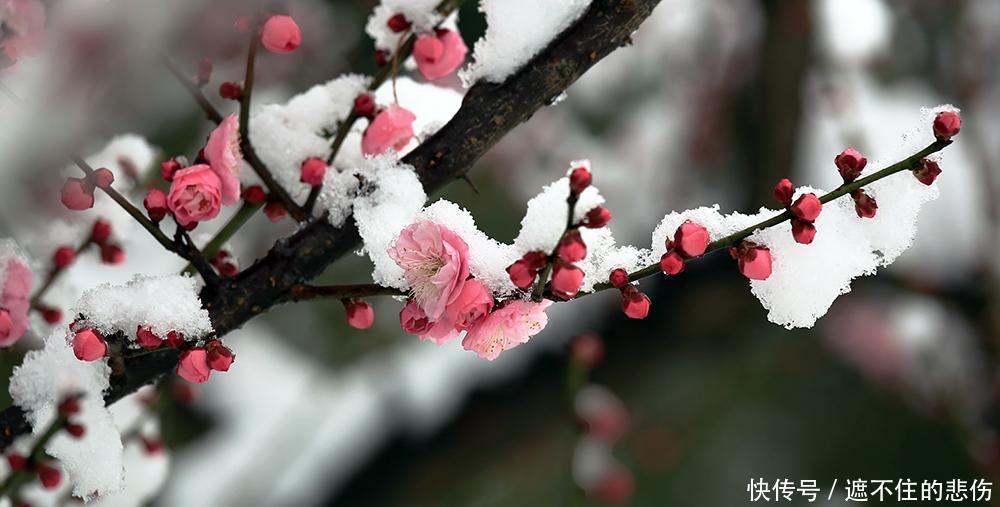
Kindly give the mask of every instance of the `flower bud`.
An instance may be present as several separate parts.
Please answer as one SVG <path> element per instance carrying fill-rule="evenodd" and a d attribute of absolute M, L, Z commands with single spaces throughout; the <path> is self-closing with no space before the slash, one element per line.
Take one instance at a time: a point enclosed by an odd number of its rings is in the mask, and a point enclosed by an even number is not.
<path fill-rule="evenodd" d="M 62 311 L 56 308 L 47 307 L 42 309 L 41 311 L 43 319 L 50 325 L 54 325 L 60 323 L 62 320 Z"/>
<path fill-rule="evenodd" d="M 659 263 L 660 269 L 667 275 L 675 275 L 681 273 L 684 268 L 684 259 L 678 252 L 671 250 L 661 256 Z"/>
<path fill-rule="evenodd" d="M 558 261 L 555 265 L 551 281 L 551 289 L 554 294 L 562 299 L 567 300 L 574 298 L 578 292 L 584 278 L 584 274 L 582 270 L 574 265 Z"/>
<path fill-rule="evenodd" d="M 647 295 L 638 290 L 635 286 L 629 285 L 622 290 L 622 295 L 621 308 L 624 314 L 632 319 L 642 319 L 646 318 L 649 312 L 651 303 Z"/>
<path fill-rule="evenodd" d="M 182 168 L 182 163 L 175 159 L 170 159 L 162 162 L 160 166 L 162 179 L 168 182 L 172 182 L 174 174 Z"/>
<path fill-rule="evenodd" d="M 97 188 L 106 189 L 112 185 L 114 181 L 114 174 L 109 169 L 101 167 L 95 170 L 91 177 L 91 179 Z"/>
<path fill-rule="evenodd" d="M 243 90 L 241 85 L 235 82 L 228 81 L 222 83 L 219 88 L 219 95 L 224 99 L 236 101 L 241 101 L 243 97 Z"/>
<path fill-rule="evenodd" d="M 942 172 L 938 163 L 930 160 L 924 159 L 917 168 L 913 170 L 913 175 L 922 183 L 929 186 L 934 183 L 938 176 Z"/>
<path fill-rule="evenodd" d="M 790 210 L 793 216 L 803 221 L 810 222 L 814 222 L 819 215 L 822 209 L 822 204 L 817 196 L 812 193 L 802 194 L 791 206 Z"/>
<path fill-rule="evenodd" d="M 937 114 L 933 123 L 933 129 L 935 137 L 939 140 L 946 141 L 958 134 L 961 128 L 961 118 L 958 112 L 950 111 L 944 111 Z"/>
<path fill-rule="evenodd" d="M 277 201 L 271 201 L 266 204 L 263 210 L 265 214 L 271 222 L 278 222 L 287 216 L 287 212 L 283 204 Z"/>
<path fill-rule="evenodd" d="M 81 211 L 92 208 L 94 204 L 94 199 L 93 188 L 89 182 L 79 178 L 68 178 L 64 184 L 61 191 L 61 200 L 65 207 L 73 211 Z"/>
<path fill-rule="evenodd" d="M 169 331 L 164 341 L 169 347 L 174 348 L 179 348 L 183 346 L 185 342 L 185 339 L 183 334 L 176 331 Z"/>
<path fill-rule="evenodd" d="M 301 43 L 301 32 L 297 24 L 290 16 L 284 15 L 273 15 L 264 24 L 261 34 L 261 42 L 264 47 L 275 53 L 288 53 L 293 51 L 299 47 Z"/>
<path fill-rule="evenodd" d="M 403 14 L 398 13 L 388 18 L 387 25 L 390 30 L 396 33 L 400 33 L 410 28 L 412 24 Z"/>
<path fill-rule="evenodd" d="M 66 398 L 59 404 L 58 409 L 61 416 L 68 417 L 77 414 L 80 410 L 79 400 L 75 396 L 71 396 Z"/>
<path fill-rule="evenodd" d="M 155 455 L 160 453 L 164 451 L 165 445 L 163 441 L 158 439 L 144 436 L 141 439 L 144 448 L 147 454 L 151 455 Z"/>
<path fill-rule="evenodd" d="M 835 157 L 835 164 L 844 182 L 849 183 L 857 179 L 861 174 L 867 163 L 867 159 L 859 152 L 853 148 L 848 148 Z"/>
<path fill-rule="evenodd" d="M 710 236 L 708 231 L 705 227 L 690 220 L 687 220 L 679 226 L 674 235 L 674 247 L 681 256 L 688 258 L 696 257 L 704 254 L 708 246 L 710 240 Z"/>
<path fill-rule="evenodd" d="M 7 456 L 8 464 L 12 472 L 20 471 L 26 469 L 28 465 L 28 461 L 26 457 L 20 454 L 16 453 L 12 453 Z"/>
<path fill-rule="evenodd" d="M 228 371 L 235 359 L 235 357 L 231 350 L 223 345 L 220 340 L 211 340 L 206 344 L 207 360 L 209 367 L 213 370 L 224 372 Z"/>
<path fill-rule="evenodd" d="M 519 259 L 505 269 L 506 270 L 513 284 L 517 287 L 523 290 L 529 289 L 534 282 L 537 274 L 536 270 L 531 269 L 529 262 L 523 259 Z"/>
<path fill-rule="evenodd" d="M 327 168 L 326 162 L 319 158 L 313 157 L 304 161 L 301 166 L 301 172 L 300 181 L 314 187 L 321 187 L 323 183 L 324 178 Z"/>
<path fill-rule="evenodd" d="M 600 228 L 605 226 L 611 221 L 611 212 L 606 208 L 602 206 L 597 206 L 586 213 L 585 224 L 588 228 Z"/>
<path fill-rule="evenodd" d="M 163 344 L 164 340 L 162 339 L 152 331 L 150 327 L 146 326 L 138 326 L 136 334 L 136 342 L 145 349 L 150 350 L 157 349 Z"/>
<path fill-rule="evenodd" d="M 353 111 L 356 116 L 360 117 L 371 118 L 375 111 L 375 102 L 373 96 L 367 93 L 364 93 L 357 96 L 354 101 L 354 107 Z"/>
<path fill-rule="evenodd" d="M 855 203 L 855 209 L 859 218 L 873 218 L 876 216 L 877 208 L 876 200 L 865 193 L 863 189 L 859 189 L 850 193 Z"/>
<path fill-rule="evenodd" d="M 770 250 L 766 247 L 759 246 L 748 241 L 743 241 L 738 248 L 735 249 L 740 272 L 746 277 L 753 280 L 765 280 L 770 276 L 772 268 L 772 262 Z"/>
<path fill-rule="evenodd" d="M 348 325 L 353 328 L 361 330 L 368 329 L 373 325 L 374 319 L 374 313 L 370 304 L 364 301 L 357 300 L 353 300 L 346 303 L 345 307 Z"/>
<path fill-rule="evenodd" d="M 70 423 L 65 426 L 66 431 L 74 438 L 79 439 L 83 437 L 85 433 L 85 427 L 80 424 Z"/>
<path fill-rule="evenodd" d="M 111 265 L 120 265 L 124 263 L 126 259 L 126 255 L 124 250 L 120 245 L 108 243 L 101 246 L 100 251 L 101 260 L 104 264 Z"/>
<path fill-rule="evenodd" d="M 56 250 L 53 256 L 53 263 L 56 269 L 64 269 L 71 265 L 75 261 L 76 252 L 74 248 L 67 246 L 62 246 Z"/>
<path fill-rule="evenodd" d="M 144 199 L 143 204 L 149 217 L 154 223 L 158 223 L 163 220 L 169 211 L 167 201 L 167 195 L 162 191 L 158 189 L 150 189 Z"/>
<path fill-rule="evenodd" d="M 792 197 L 794 193 L 794 188 L 792 183 L 789 179 L 785 178 L 778 182 L 773 190 L 774 198 L 781 204 L 786 207 L 790 205 Z"/>
<path fill-rule="evenodd" d="M 101 244 L 105 243 L 109 239 L 112 234 L 112 227 L 111 223 L 103 219 L 97 219 L 93 225 L 90 238 L 94 243 Z"/>
<path fill-rule="evenodd" d="M 802 244 L 811 244 L 816 234 L 816 229 L 813 223 L 798 219 L 792 219 L 791 224 L 793 237 L 796 242 Z"/>
<path fill-rule="evenodd" d="M 46 463 L 43 463 L 36 466 L 36 473 L 44 489 L 48 490 L 52 490 L 58 487 L 62 479 L 62 475 L 60 470 Z"/>
<path fill-rule="evenodd" d="M 387 51 L 383 50 L 377 50 L 373 55 L 373 59 L 377 67 L 382 67 L 388 64 L 389 59 L 390 55 Z"/>
<path fill-rule="evenodd" d="M 210 376 L 211 370 L 208 363 L 207 352 L 203 349 L 197 348 L 185 350 L 180 353 L 179 360 L 176 372 L 180 377 L 192 383 L 202 383 L 208 380 Z"/>
<path fill-rule="evenodd" d="M 620 289 L 624 287 L 629 284 L 628 273 L 622 268 L 615 268 L 610 274 L 609 279 L 609 283 L 614 287 Z"/>
<path fill-rule="evenodd" d="M 243 192 L 243 197 L 246 202 L 254 205 L 263 203 L 266 198 L 266 194 L 263 188 L 259 185 L 252 185 L 252 186 L 245 188 Z"/>
<path fill-rule="evenodd" d="M 85 328 L 76 332 L 73 339 L 73 347 L 75 356 L 80 360 L 89 362 L 97 360 L 105 356 L 107 352 L 107 345 L 103 336 L 91 328 Z"/>
<path fill-rule="evenodd" d="M 585 258 L 587 253 L 587 249 L 586 245 L 583 241 L 580 232 L 576 229 L 572 229 L 563 236 L 556 248 L 556 255 L 563 261 L 569 263 L 577 262 Z"/>
<path fill-rule="evenodd" d="M 585 189 L 591 185 L 592 179 L 592 174 L 586 167 L 578 167 L 573 169 L 570 175 L 569 181 L 571 194 L 578 195 Z"/>

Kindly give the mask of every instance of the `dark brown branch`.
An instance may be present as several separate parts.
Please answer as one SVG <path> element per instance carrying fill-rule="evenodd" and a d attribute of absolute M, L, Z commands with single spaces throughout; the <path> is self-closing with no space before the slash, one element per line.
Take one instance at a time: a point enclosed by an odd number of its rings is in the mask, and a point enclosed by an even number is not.
<path fill-rule="evenodd" d="M 304 284 L 291 287 L 289 301 L 302 301 L 314 299 L 341 299 L 362 298 L 378 296 L 403 296 L 407 293 L 396 289 L 373 284 L 318 286 Z"/>
<path fill-rule="evenodd" d="M 402 160 L 414 167 L 426 191 L 431 193 L 464 176 L 481 157 L 511 130 L 530 119 L 534 112 L 548 104 L 600 60 L 618 48 L 628 44 L 630 36 L 651 13 L 660 0 L 594 0 L 588 11 L 521 70 L 502 84 L 480 83 L 469 90 L 459 111 L 444 127 Z M 289 238 L 277 242 L 268 254 L 234 278 L 225 280 L 219 287 L 206 287 L 200 295 L 218 336 L 223 336 L 274 306 L 292 300 L 291 289 L 313 279 L 339 258 L 357 249 L 361 242 L 355 222 L 349 218 L 341 227 L 335 227 L 322 220 L 313 221 Z M 172 370 L 176 363 L 176 353 L 159 355 L 147 355 L 126 363 L 127 384 L 114 386 L 106 395 L 106 401 L 111 403 Z M 0 430 L 11 429 L 8 433 L 0 434 L 0 449 L 6 448 L 14 436 L 27 430 L 22 411 L 15 406 L 0 413 Z"/>

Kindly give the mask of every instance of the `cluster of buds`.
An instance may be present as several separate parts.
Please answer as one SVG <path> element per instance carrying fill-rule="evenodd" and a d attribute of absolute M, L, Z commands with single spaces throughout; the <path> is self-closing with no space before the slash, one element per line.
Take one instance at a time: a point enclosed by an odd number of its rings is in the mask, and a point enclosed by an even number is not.
<path fill-rule="evenodd" d="M 763 280 L 768 279 L 772 271 L 772 260 L 770 251 L 767 247 L 758 245 L 748 240 L 744 240 L 734 247 L 730 247 L 729 252 L 731 257 L 737 260 L 739 269 L 742 274 L 749 279 L 754 280 Z"/>
<path fill-rule="evenodd" d="M 42 461 L 16 453 L 7 454 L 7 459 L 10 470 L 13 473 L 25 471 L 31 471 L 37 476 L 44 489 L 49 490 L 55 489 L 61 484 L 62 478 L 62 474 L 60 470 L 48 462 Z"/>
<path fill-rule="evenodd" d="M 73 211 L 83 211 L 92 208 L 95 202 L 94 188 L 106 189 L 110 188 L 114 181 L 114 174 L 108 169 L 103 167 L 95 170 L 83 178 L 67 178 L 61 190 L 61 201 L 66 208 Z"/>
<path fill-rule="evenodd" d="M 64 428 L 71 437 L 78 439 L 83 437 L 86 431 L 84 426 L 78 422 L 73 422 L 73 420 L 80 410 L 79 400 L 77 396 L 69 396 L 62 401 L 58 408 L 60 414 L 64 420 Z"/>
<path fill-rule="evenodd" d="M 220 249 L 212 259 L 211 264 L 219 274 L 221 277 L 232 277 L 237 275 L 240 271 L 237 259 L 226 249 Z"/>
<path fill-rule="evenodd" d="M 370 328 L 374 322 L 374 313 L 373 309 L 369 303 L 365 301 L 357 299 L 344 299 L 342 302 L 346 310 L 347 323 L 353 328 L 363 330 Z"/>
<path fill-rule="evenodd" d="M 630 318 L 635 319 L 644 319 L 649 313 L 651 302 L 647 295 L 640 291 L 636 286 L 631 284 L 629 278 L 628 274 L 623 268 L 616 268 L 611 273 L 609 277 L 609 283 L 614 287 L 620 290 L 622 298 L 621 303 L 621 308 L 624 314 Z"/>
<path fill-rule="evenodd" d="M 861 174 L 867 164 L 867 159 L 859 152 L 855 149 L 850 147 L 835 157 L 835 164 L 845 184 L 853 183 Z M 858 189 L 851 192 L 850 195 L 854 201 L 855 205 L 855 210 L 859 218 L 873 218 L 876 214 L 878 208 L 876 200 L 869 195 L 862 189 Z"/>
<path fill-rule="evenodd" d="M 794 188 L 790 180 L 786 178 L 778 182 L 773 191 L 773 195 L 778 202 L 783 205 L 792 216 L 791 223 L 793 237 L 798 244 L 811 244 L 817 232 L 814 223 L 822 209 L 822 203 L 814 193 L 804 193 L 792 203 L 792 197 L 794 193 Z"/>
<path fill-rule="evenodd" d="M 659 266 L 665 275 L 676 275 L 683 271 L 685 260 L 704 255 L 710 241 L 710 234 L 705 227 L 690 220 L 687 220 L 676 229 L 673 239 L 666 239 L 665 244 L 667 251 L 660 257 Z"/>
<path fill-rule="evenodd" d="M 214 339 L 206 342 L 205 346 L 185 349 L 180 352 L 176 373 L 182 378 L 193 383 L 202 383 L 208 380 L 212 370 L 223 372 L 228 371 L 235 359 L 233 352 L 222 344 L 220 340 Z"/>

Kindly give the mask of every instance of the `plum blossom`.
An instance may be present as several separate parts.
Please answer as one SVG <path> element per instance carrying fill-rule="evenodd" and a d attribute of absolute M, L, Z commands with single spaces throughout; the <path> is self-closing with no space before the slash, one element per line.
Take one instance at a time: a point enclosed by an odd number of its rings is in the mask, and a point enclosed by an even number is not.
<path fill-rule="evenodd" d="M 475 279 L 470 279 L 464 285 L 457 298 L 446 307 L 447 318 L 453 323 L 456 330 L 466 330 L 490 313 L 494 304 L 493 294 L 479 281 Z"/>
<path fill-rule="evenodd" d="M 400 324 L 405 333 L 416 335 L 423 341 L 431 341 L 437 344 L 442 344 L 455 337 L 460 333 L 451 321 L 446 318 L 436 321 L 430 320 L 424 312 L 414 300 L 410 299 L 406 303 L 400 313 Z"/>
<path fill-rule="evenodd" d="M 362 139 L 362 152 L 366 155 L 376 155 L 386 152 L 389 148 L 399 151 L 406 147 L 414 136 L 413 123 L 416 119 L 415 115 L 408 110 L 397 105 L 393 104 L 378 113 L 364 132 Z"/>
<path fill-rule="evenodd" d="M 497 309 L 470 329 L 462 342 L 462 346 L 467 350 L 474 351 L 480 357 L 491 361 L 499 357 L 500 353 L 527 342 L 530 338 L 543 330 L 547 323 L 547 318 L 545 311 L 553 302 L 546 300 L 537 303 L 529 301 L 513 300 Z"/>
<path fill-rule="evenodd" d="M 465 241 L 452 231 L 432 221 L 426 220 L 412 224 L 403 229 L 395 243 L 388 251 L 389 255 L 404 271 L 404 278 L 410 286 L 415 302 L 431 321 L 439 321 L 445 314 L 446 307 L 459 297 L 469 275 L 468 254 L 469 248 Z"/>
<path fill-rule="evenodd" d="M 242 168 L 243 157 L 240 146 L 239 122 L 237 114 L 232 114 L 225 117 L 221 123 L 212 131 L 205 146 L 204 154 L 209 163 L 212 170 L 218 177 L 221 183 L 222 205 L 232 205 L 240 199 L 240 175 Z"/>
<path fill-rule="evenodd" d="M 420 36 L 416 41 L 413 48 L 413 56 L 420 72 L 427 80 L 432 81 L 448 76 L 453 72 L 464 62 L 468 49 L 460 34 L 453 30 L 439 29 L 434 33 Z"/>
<path fill-rule="evenodd" d="M 19 258 L 11 257 L 6 262 L 5 278 L 0 296 L 0 347 L 6 347 L 12 345 L 24 335 L 28 327 L 28 319 L 30 307 L 30 294 L 33 284 L 33 274 L 30 268 Z"/>
<path fill-rule="evenodd" d="M 169 191 L 167 204 L 179 224 L 185 226 L 192 223 L 212 219 L 218 215 L 222 198 L 222 184 L 218 176 L 208 165 L 200 164 L 178 171 L 175 175 Z"/>

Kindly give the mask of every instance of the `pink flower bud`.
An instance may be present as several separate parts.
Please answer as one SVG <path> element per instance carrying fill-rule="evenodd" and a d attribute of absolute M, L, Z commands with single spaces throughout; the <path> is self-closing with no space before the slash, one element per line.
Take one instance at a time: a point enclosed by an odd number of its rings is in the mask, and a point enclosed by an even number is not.
<path fill-rule="evenodd" d="M 101 244 L 105 243 L 109 239 L 113 232 L 111 223 L 103 219 L 97 219 L 93 225 L 90 238 L 94 243 Z"/>
<path fill-rule="evenodd" d="M 802 244 L 811 244 L 816 234 L 816 229 L 813 223 L 797 219 L 792 219 L 791 224 L 793 237 L 796 242 Z"/>
<path fill-rule="evenodd" d="M 819 215 L 822 209 L 822 204 L 817 196 L 812 193 L 802 194 L 791 206 L 790 210 L 793 216 L 801 220 L 808 222 L 814 222 Z"/>
<path fill-rule="evenodd" d="M 413 47 L 413 57 L 421 74 L 429 81 L 433 81 L 448 76 L 458 68 L 464 61 L 468 49 L 462 38 L 455 30 L 439 29 L 433 34 L 422 35 L 418 37 Z"/>
<path fill-rule="evenodd" d="M 150 219 L 155 223 L 159 222 L 168 214 L 167 195 L 159 189 L 150 189 L 144 199 L 143 204 Z"/>
<path fill-rule="evenodd" d="M 243 197 L 246 202 L 254 205 L 263 203 L 266 198 L 266 194 L 263 188 L 259 185 L 253 185 L 245 189 L 243 193 Z"/>
<path fill-rule="evenodd" d="M 271 222 L 278 222 L 287 216 L 287 211 L 282 203 L 277 201 L 270 201 L 265 205 L 263 210 L 265 214 Z"/>
<path fill-rule="evenodd" d="M 370 304 L 364 301 L 357 300 L 353 300 L 346 303 L 345 307 L 348 325 L 353 328 L 361 330 L 368 329 L 373 325 L 374 319 L 374 311 Z"/>
<path fill-rule="evenodd" d="M 592 173 L 585 167 L 578 167 L 573 169 L 569 178 L 570 190 L 572 194 L 578 195 L 583 192 L 583 190 L 590 186 L 592 182 Z"/>
<path fill-rule="evenodd" d="M 562 262 L 556 262 L 551 281 L 551 289 L 554 294 L 562 299 L 567 300 L 574 298 L 578 292 L 584 277 L 584 273 L 581 269 L 574 265 Z"/>
<path fill-rule="evenodd" d="M 589 368 L 594 368 L 602 359 L 604 355 L 604 345 L 602 339 L 597 335 L 593 333 L 585 333 L 574 338 L 571 343 L 570 350 L 571 358 L 575 361 L 581 363 Z"/>
<path fill-rule="evenodd" d="M 301 166 L 301 172 L 300 181 L 314 187 L 318 187 L 322 186 L 327 166 L 326 162 L 319 158 L 313 157 L 304 161 Z"/>
<path fill-rule="evenodd" d="M 174 348 L 179 348 L 184 345 L 185 341 L 183 334 L 175 331 L 169 331 L 164 341 L 169 347 Z"/>
<path fill-rule="evenodd" d="M 704 254 L 710 241 L 710 236 L 708 230 L 703 226 L 692 221 L 688 220 L 679 226 L 674 235 L 674 247 L 683 257 L 688 258 L 696 257 Z"/>
<path fill-rule="evenodd" d="M 202 383 L 208 380 L 210 376 L 211 370 L 208 363 L 207 352 L 203 349 L 197 348 L 185 350 L 180 353 L 179 360 L 176 372 L 180 377 L 192 383 Z"/>
<path fill-rule="evenodd" d="M 59 404 L 58 410 L 61 415 L 66 417 L 74 415 L 79 413 L 80 409 L 79 400 L 75 397 L 68 397 Z"/>
<path fill-rule="evenodd" d="M 36 473 L 44 489 L 48 490 L 52 490 L 58 487 L 61 482 L 62 476 L 61 472 L 56 468 L 46 463 L 36 465 Z"/>
<path fill-rule="evenodd" d="M 228 371 L 235 359 L 235 356 L 229 348 L 223 345 L 221 341 L 217 340 L 211 340 L 206 344 L 207 360 L 210 369 L 217 371 L 224 372 Z"/>
<path fill-rule="evenodd" d="M 647 317 L 650 309 L 651 303 L 647 295 L 638 290 L 635 286 L 629 285 L 622 290 L 621 308 L 624 314 L 632 319 L 643 319 Z"/>
<path fill-rule="evenodd" d="M 610 274 L 609 279 L 609 283 L 614 287 L 620 289 L 624 287 L 629 284 L 628 273 L 622 268 L 615 268 Z"/>
<path fill-rule="evenodd" d="M 112 185 L 114 181 L 114 174 L 109 169 L 101 167 L 95 170 L 91 178 L 94 184 L 97 188 L 106 189 Z"/>
<path fill-rule="evenodd" d="M 737 251 L 736 255 L 740 272 L 746 277 L 753 280 L 765 280 L 770 276 L 772 268 L 772 261 L 770 251 L 768 248 L 756 245 L 747 241 L 743 241 Z"/>
<path fill-rule="evenodd" d="M 859 218 L 875 218 L 878 206 L 875 199 L 866 194 L 863 189 L 859 189 L 850 193 L 855 203 L 855 209 Z"/>
<path fill-rule="evenodd" d="M 794 192 L 794 188 L 792 183 L 789 179 L 785 178 L 777 183 L 773 191 L 774 198 L 781 204 L 786 207 L 790 205 Z"/>
<path fill-rule="evenodd" d="M 264 24 L 261 36 L 261 42 L 265 48 L 275 53 L 288 53 L 298 48 L 301 43 L 301 32 L 297 24 L 290 16 L 284 15 L 273 15 Z"/>
<path fill-rule="evenodd" d="M 598 206 L 587 212 L 586 216 L 585 223 L 588 228 L 600 228 L 605 226 L 611 221 L 611 212 L 606 208 L 602 206 Z"/>
<path fill-rule="evenodd" d="M 853 148 L 849 147 L 835 157 L 835 164 L 845 183 L 850 183 L 859 177 L 867 163 L 867 159 L 859 152 Z"/>
<path fill-rule="evenodd" d="M 356 116 L 361 117 L 370 118 L 374 113 L 376 105 L 373 96 L 367 93 L 364 93 L 359 95 L 355 98 L 353 111 Z"/>
<path fill-rule="evenodd" d="M 211 80 L 211 76 L 213 69 L 213 63 L 212 59 L 208 57 L 204 57 L 199 61 L 197 74 L 195 80 L 198 85 L 202 86 L 206 84 Z"/>
<path fill-rule="evenodd" d="M 238 101 L 242 100 L 243 94 L 243 90 L 241 85 L 234 82 L 228 81 L 222 83 L 219 88 L 219 93 L 220 97 L 230 100 Z"/>
<path fill-rule="evenodd" d="M 671 250 L 661 256 L 659 263 L 660 269 L 667 275 L 676 275 L 683 271 L 684 267 L 684 259 L 678 252 Z"/>
<path fill-rule="evenodd" d="M 157 335 L 147 326 L 138 326 L 136 334 L 136 342 L 142 347 L 148 350 L 157 349 L 163 344 L 163 340 Z"/>
<path fill-rule="evenodd" d="M 177 223 L 183 226 L 193 223 L 213 219 L 218 215 L 222 202 L 222 183 L 217 174 L 208 165 L 200 164 L 178 171 L 174 176 L 167 199 L 167 204 Z"/>
<path fill-rule="evenodd" d="M 53 263 L 57 269 L 64 269 L 72 264 L 75 260 L 76 252 L 74 248 L 67 246 L 62 246 L 56 250 L 53 256 Z"/>
<path fill-rule="evenodd" d="M 13 320 L 8 310 L 0 308 L 0 340 L 5 340 L 11 336 L 14 326 Z"/>
<path fill-rule="evenodd" d="M 174 174 L 182 168 L 182 164 L 178 161 L 174 159 L 170 159 L 161 163 L 160 170 L 161 168 L 161 177 L 166 181 L 170 183 L 173 179 Z"/>
<path fill-rule="evenodd" d="M 56 308 L 43 308 L 41 311 L 43 319 L 49 324 L 54 325 L 60 323 L 62 320 L 62 311 Z M 0 325 L 0 335 L 2 335 L 2 325 Z"/>
<path fill-rule="evenodd" d="M 104 264 L 111 265 L 120 265 L 124 263 L 126 259 L 125 251 L 123 249 L 120 245 L 108 243 L 110 244 L 101 245 L 100 252 L 101 259 Z"/>
<path fill-rule="evenodd" d="M 914 176 L 922 183 L 929 186 L 929 185 L 933 184 L 942 171 L 938 163 L 930 160 L 923 159 L 920 164 L 913 172 Z"/>
<path fill-rule="evenodd" d="M 958 112 L 950 111 L 944 111 L 937 114 L 933 123 L 933 129 L 935 137 L 939 140 L 946 141 L 958 134 L 961 128 L 961 118 Z"/>
<path fill-rule="evenodd" d="M 398 13 L 390 17 L 387 22 L 387 25 L 390 30 L 396 33 L 400 33 L 410 28 L 412 23 L 402 14 Z"/>
<path fill-rule="evenodd" d="M 494 299 L 491 291 L 478 280 L 474 278 L 467 280 L 456 298 L 446 306 L 446 314 L 448 318 L 454 325 L 455 329 L 460 331 L 469 329 L 490 313 L 494 305 Z"/>
<path fill-rule="evenodd" d="M 10 468 L 12 472 L 20 471 L 26 469 L 28 465 L 28 461 L 26 457 L 20 454 L 16 453 L 12 453 L 7 456 L 7 460 Z"/>
<path fill-rule="evenodd" d="M 83 437 L 85 433 L 85 426 L 79 424 L 70 423 L 65 426 L 66 431 L 73 437 L 78 439 Z"/>
<path fill-rule="evenodd" d="M 587 249 L 586 245 L 583 241 L 580 232 L 576 229 L 572 229 L 566 233 L 560 241 L 556 248 L 556 255 L 563 261 L 569 263 L 577 262 L 585 258 L 587 253 Z"/>
<path fill-rule="evenodd" d="M 549 261 L 548 255 L 544 252 L 538 251 L 532 251 L 524 254 L 522 258 L 530 269 L 536 272 L 540 271 L 545 268 Z"/>
<path fill-rule="evenodd" d="M 416 118 L 412 112 L 397 105 L 392 104 L 377 114 L 365 130 L 362 137 L 362 151 L 364 155 L 377 155 L 385 152 L 390 149 L 400 151 L 408 145 L 414 136 L 412 125 Z"/>
<path fill-rule="evenodd" d="M 85 328 L 76 332 L 73 339 L 73 347 L 75 356 L 80 360 L 85 361 L 95 361 L 105 356 L 107 352 L 107 345 L 104 338 L 94 330 L 89 328 Z"/>
<path fill-rule="evenodd" d="M 528 262 L 523 259 L 519 259 L 506 268 L 508 275 L 515 286 L 523 290 L 530 288 L 534 282 L 537 274 L 537 271 L 531 269 Z"/>
<path fill-rule="evenodd" d="M 94 189 L 91 184 L 84 180 L 79 178 L 68 178 L 62 188 L 61 195 L 61 200 L 65 207 L 74 211 L 81 211 L 92 208 L 94 204 Z"/>

